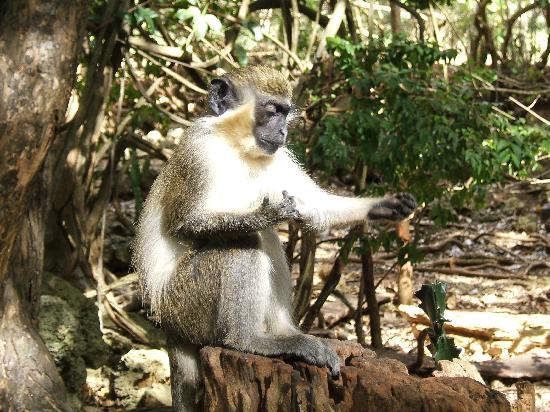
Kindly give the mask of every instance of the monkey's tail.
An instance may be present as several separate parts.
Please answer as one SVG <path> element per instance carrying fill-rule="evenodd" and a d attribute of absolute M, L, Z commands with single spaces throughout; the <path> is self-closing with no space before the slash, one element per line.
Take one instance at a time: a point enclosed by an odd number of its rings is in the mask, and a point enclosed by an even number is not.
<path fill-rule="evenodd" d="M 168 336 L 168 350 L 170 363 L 171 379 L 171 386 L 173 409 L 177 412 L 194 412 L 202 409 L 201 401 L 203 390 L 200 377 L 200 369 L 199 346 L 183 341 L 180 337 L 174 336 Z"/>

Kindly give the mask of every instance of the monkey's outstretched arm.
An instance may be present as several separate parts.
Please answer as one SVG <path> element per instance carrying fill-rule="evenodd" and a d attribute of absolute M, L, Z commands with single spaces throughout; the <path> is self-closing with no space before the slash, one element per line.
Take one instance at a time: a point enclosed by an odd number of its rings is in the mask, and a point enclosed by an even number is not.
<path fill-rule="evenodd" d="M 321 231 L 330 227 L 347 226 L 364 222 L 368 219 L 378 219 L 398 221 L 406 218 L 413 212 L 417 205 L 413 196 L 407 193 L 399 193 L 393 196 L 374 198 L 358 198 L 339 196 L 329 193 L 321 188 L 289 157 L 289 163 L 285 168 L 289 175 L 284 184 L 288 183 L 288 191 L 295 196 L 298 211 L 305 224 L 315 230 Z"/>
<path fill-rule="evenodd" d="M 199 212 L 196 212 L 172 225 L 172 229 L 169 233 L 181 239 L 207 239 L 229 237 L 242 234 L 252 233 L 266 229 L 282 221 L 292 219 L 297 217 L 296 205 L 293 197 L 284 192 L 281 202 L 275 203 L 270 203 L 266 198 L 261 206 L 257 209 L 248 213 Z"/>

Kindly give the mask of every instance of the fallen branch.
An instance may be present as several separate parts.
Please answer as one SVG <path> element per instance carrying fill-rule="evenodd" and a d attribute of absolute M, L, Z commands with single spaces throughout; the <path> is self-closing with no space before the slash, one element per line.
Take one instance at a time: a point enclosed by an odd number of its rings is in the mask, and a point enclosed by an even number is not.
<path fill-rule="evenodd" d="M 510 351 L 517 349 L 522 340 L 528 337 L 528 347 L 549 347 L 550 341 L 550 331 L 547 327 L 550 323 L 550 315 L 542 314 L 524 314 L 496 313 L 481 311 L 467 311 L 445 310 L 445 318 L 450 321 L 445 326 L 446 333 L 462 336 L 476 338 L 489 341 L 505 341 L 510 343 Z M 429 326 L 430 321 L 424 312 L 419 307 L 411 305 L 399 305 L 398 312 L 411 323 Z"/>
<path fill-rule="evenodd" d="M 530 108 L 524 105 L 512 96 L 509 96 L 508 99 L 526 111 L 545 124 L 549 126 L 550 126 L 550 121 L 546 119 L 534 111 Z"/>
<path fill-rule="evenodd" d="M 468 277 L 484 277 L 492 279 L 510 279 L 510 274 L 502 274 L 489 272 L 480 272 L 468 270 L 467 269 L 455 268 L 434 267 L 423 265 L 416 265 L 415 269 L 422 272 L 433 272 L 445 274 L 450 275 L 458 275 Z"/>
<path fill-rule="evenodd" d="M 530 264 L 524 271 L 522 274 L 523 277 L 527 277 L 530 272 L 536 268 L 541 267 L 543 267 L 550 268 L 550 264 L 547 264 L 549 263 L 542 261 L 538 261 L 540 262 L 535 262 Z"/>

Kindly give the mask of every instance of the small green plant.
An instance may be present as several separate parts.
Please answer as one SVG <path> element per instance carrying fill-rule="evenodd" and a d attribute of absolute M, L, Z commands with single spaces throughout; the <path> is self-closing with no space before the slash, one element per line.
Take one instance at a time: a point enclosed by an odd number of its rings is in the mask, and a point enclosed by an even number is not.
<path fill-rule="evenodd" d="M 419 306 L 428 316 L 432 325 L 423 331 L 422 331 L 418 339 L 419 349 L 418 347 L 419 361 L 416 368 L 420 368 L 422 361 L 424 340 L 426 336 L 430 338 L 430 344 L 427 346 L 436 362 L 443 360 L 451 360 L 459 356 L 461 350 L 455 346 L 454 339 L 447 336 L 445 332 L 444 325 L 448 320 L 444 318 L 444 314 L 446 306 L 446 293 L 447 285 L 439 280 L 434 283 L 428 284 L 423 284 L 420 290 L 414 294 L 422 302 Z"/>

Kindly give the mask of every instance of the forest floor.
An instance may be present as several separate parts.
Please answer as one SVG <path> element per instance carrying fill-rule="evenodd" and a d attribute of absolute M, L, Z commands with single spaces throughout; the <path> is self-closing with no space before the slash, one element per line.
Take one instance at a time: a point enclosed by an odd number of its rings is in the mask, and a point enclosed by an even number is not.
<path fill-rule="evenodd" d="M 458 327 L 463 329 L 459 335 L 450 333 L 458 347 L 462 348 L 461 358 L 471 362 L 502 361 L 522 355 L 527 359 L 543 359 L 550 361 L 550 236 L 539 218 L 539 205 L 548 202 L 546 193 L 550 185 L 546 184 L 515 183 L 493 189 L 489 196 L 488 208 L 476 212 L 466 211 L 444 227 L 439 227 L 427 218 L 422 220 L 413 227 L 419 246 L 430 250 L 414 269 L 413 290 L 419 290 L 422 284 L 440 280 L 448 285 L 446 318 L 453 320 L 453 313 L 466 314 L 457 318 Z M 411 312 L 411 308 L 398 307 L 397 288 L 398 271 L 395 258 L 381 250 L 374 257 L 375 283 L 381 282 L 377 290 L 377 301 L 385 303 L 380 306 L 382 339 L 385 347 L 400 353 L 415 354 L 401 359 L 414 359 L 416 355 L 416 336 L 425 326 L 409 322 L 403 314 Z M 330 295 L 322 310 L 326 331 L 316 330 L 325 336 L 327 329 L 333 331 L 332 336 L 341 339 L 356 339 L 354 320 L 341 323 L 349 308 L 340 299 Z M 353 257 L 347 266 L 337 289 L 344 295 L 352 306 L 356 306 L 362 264 Z M 314 295 L 320 291 L 323 279 L 330 270 L 339 246 L 333 243 L 320 243 L 317 254 L 316 281 Z M 537 411 L 550 411 L 550 376 L 546 372 L 546 378 L 535 382 Z M 515 396 L 507 387 L 515 380 L 504 377 L 500 378 L 496 372 L 488 382 L 494 388 Z M 480 339 L 473 336 L 489 322 L 496 332 L 494 339 Z M 524 373 L 527 380 L 541 368 L 532 364 L 516 373 Z M 364 316 L 365 330 L 368 344 L 368 316 Z M 415 298 L 414 305 L 419 303 Z"/>
<path fill-rule="evenodd" d="M 494 360 L 505 363 L 507 359 L 522 355 L 550 361 L 550 325 L 536 316 L 550 314 L 550 269 L 548 255 L 550 251 L 550 234 L 539 219 L 539 205 L 548 203 L 549 183 L 512 183 L 494 188 L 488 196 L 488 207 L 479 211 L 463 210 L 454 222 L 441 228 L 425 217 L 413 226 L 413 237 L 419 239 L 418 245 L 428 251 L 423 261 L 415 266 L 412 291 L 418 290 L 422 284 L 440 280 L 448 284 L 447 306 L 452 325 L 453 313 L 474 312 L 461 321 L 461 334 L 450 334 L 462 351 L 461 358 L 477 363 Z M 154 349 L 163 343 L 162 337 L 151 338 L 149 344 L 137 344 L 135 337 L 111 325 L 111 332 L 104 338 L 119 355 L 112 368 L 88 369 L 86 411 L 109 410 L 126 410 L 138 407 L 166 404 L 169 398 L 169 374 L 165 352 Z M 408 359 L 414 359 L 416 348 L 416 336 L 423 327 L 407 320 L 404 315 L 407 309 L 397 305 L 397 270 L 395 257 L 381 250 L 374 257 L 375 282 L 381 281 L 376 293 L 380 306 L 383 345 Z M 353 320 L 346 320 L 349 310 L 341 298 L 331 295 L 322 309 L 323 329 L 314 328 L 311 333 L 351 340 L 356 339 Z M 315 272 L 313 301 L 315 300 L 334 261 L 338 248 L 336 242 L 321 242 L 347 233 L 334 231 L 322 235 L 318 246 Z M 356 305 L 361 268 L 358 258 L 352 255 L 337 289 L 352 306 Z M 122 307 L 133 316 L 143 312 L 136 303 L 137 287 L 134 275 L 127 275 L 128 280 L 122 288 L 113 289 L 115 297 Z M 543 377 L 531 378 L 535 383 L 537 411 L 550 411 L 550 373 Z M 122 266 L 126 257 L 120 246 L 127 242 L 121 236 L 116 242 L 107 235 L 106 266 Z M 493 387 L 514 397 L 510 385 L 516 381 L 497 372 L 487 382 Z M 488 316 L 495 336 L 490 339 L 473 337 L 484 325 L 477 325 L 477 314 Z M 528 376 L 538 369 L 534 360 L 523 373 Z M 369 331 L 368 316 L 364 316 L 364 326 L 368 342 Z M 116 232 L 116 223 L 110 226 Z M 133 206 L 123 204 L 123 209 Z M 103 328 L 109 329 L 108 321 Z"/>

